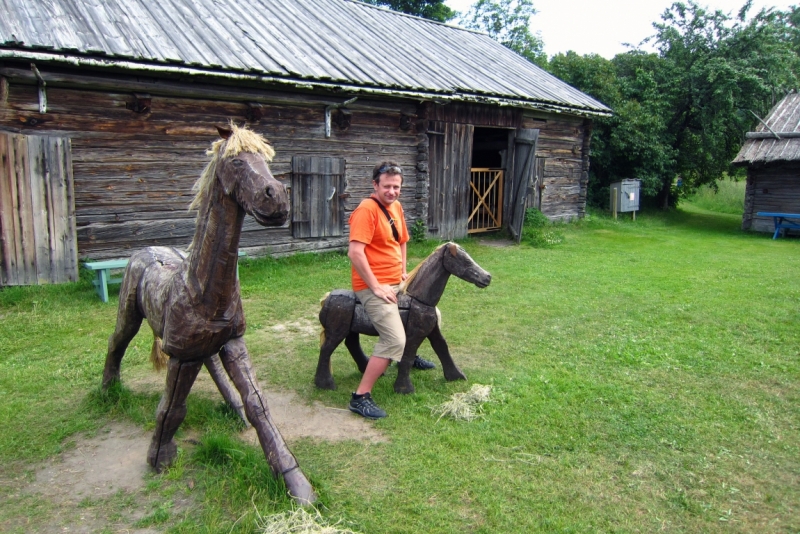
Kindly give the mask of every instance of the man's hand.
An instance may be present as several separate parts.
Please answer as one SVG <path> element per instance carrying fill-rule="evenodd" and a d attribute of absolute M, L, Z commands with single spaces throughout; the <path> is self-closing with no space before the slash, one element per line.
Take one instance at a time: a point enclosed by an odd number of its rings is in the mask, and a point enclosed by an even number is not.
<path fill-rule="evenodd" d="M 395 293 L 391 286 L 387 284 L 379 285 L 371 291 L 378 297 L 388 302 L 397 303 L 397 298 Z"/>

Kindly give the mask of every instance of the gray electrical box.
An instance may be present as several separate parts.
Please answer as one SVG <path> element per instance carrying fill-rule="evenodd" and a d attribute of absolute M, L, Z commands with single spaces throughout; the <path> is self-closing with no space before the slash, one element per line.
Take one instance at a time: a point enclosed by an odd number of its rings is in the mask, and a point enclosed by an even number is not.
<path fill-rule="evenodd" d="M 616 212 L 634 212 L 639 210 L 640 188 L 640 180 L 632 179 L 627 179 L 610 184 L 610 207 L 613 212 L 615 205 L 615 200 L 614 196 L 616 192 Z"/>

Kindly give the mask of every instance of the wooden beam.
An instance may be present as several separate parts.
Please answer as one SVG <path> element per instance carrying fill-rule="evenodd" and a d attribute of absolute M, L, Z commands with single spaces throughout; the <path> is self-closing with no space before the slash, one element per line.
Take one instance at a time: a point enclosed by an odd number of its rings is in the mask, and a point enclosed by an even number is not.
<path fill-rule="evenodd" d="M 133 92 L 164 96 L 175 96 L 237 102 L 250 102 L 266 104 L 316 106 L 341 105 L 342 97 L 289 92 L 263 87 L 259 88 L 238 86 L 234 87 L 201 83 L 183 83 L 176 81 L 117 75 L 109 77 L 85 75 L 62 71 L 56 72 L 45 71 L 40 74 L 50 87 L 72 87 L 76 88 L 127 93 Z M 358 102 L 348 105 L 352 109 L 377 112 L 416 114 L 416 103 L 385 102 L 366 100 L 362 96 Z M 4 67 L 0 69 L 0 75 L 21 83 L 34 84 L 38 81 L 33 73 L 23 69 Z"/>
<path fill-rule="evenodd" d="M 746 139 L 752 139 L 756 140 L 767 139 L 793 139 L 800 138 L 800 132 L 748 132 L 744 135 Z"/>

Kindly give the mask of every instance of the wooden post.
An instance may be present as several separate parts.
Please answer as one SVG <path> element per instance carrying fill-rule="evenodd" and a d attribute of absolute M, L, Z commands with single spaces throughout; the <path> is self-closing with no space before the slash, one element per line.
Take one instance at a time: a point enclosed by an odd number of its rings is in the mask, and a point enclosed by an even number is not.
<path fill-rule="evenodd" d="M 617 188 L 613 188 L 612 191 L 613 192 L 612 197 L 612 208 L 613 216 L 616 221 L 617 218 L 617 210 L 618 196 L 618 192 Z"/>

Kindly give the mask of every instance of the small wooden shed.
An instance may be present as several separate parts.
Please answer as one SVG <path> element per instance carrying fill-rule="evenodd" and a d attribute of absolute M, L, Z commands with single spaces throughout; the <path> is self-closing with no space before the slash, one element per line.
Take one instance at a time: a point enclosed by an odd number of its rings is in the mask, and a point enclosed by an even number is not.
<path fill-rule="evenodd" d="M 6 0 L 0 28 L 0 285 L 75 279 L 79 259 L 126 258 L 132 250 L 154 244 L 186 247 L 194 230 L 194 214 L 187 211 L 192 185 L 205 164 L 204 151 L 216 136 L 216 128 L 234 119 L 267 136 L 277 151 L 271 170 L 291 190 L 292 214 L 284 228 L 264 228 L 247 219 L 239 245 L 252 256 L 346 248 L 348 215 L 371 190 L 370 171 L 375 162 L 394 158 L 406 169 L 402 201 L 410 225 L 421 219 L 431 236 L 449 239 L 502 228 L 517 232 L 526 206 L 536 206 L 552 219 L 572 219 L 584 216 L 592 118 L 611 114 L 607 107 L 538 68 L 485 35 L 348 0 L 106 0 L 100 3 L 88 0 Z"/>
<path fill-rule="evenodd" d="M 755 132 L 747 132 L 745 142 L 733 162 L 734 165 L 747 167 L 747 178 L 742 226 L 744 230 L 773 233 L 774 226 L 772 217 L 758 217 L 757 212 L 772 212 L 800 214 L 800 94 L 790 93 L 777 104 L 773 108 L 762 124 L 757 127 Z"/>

